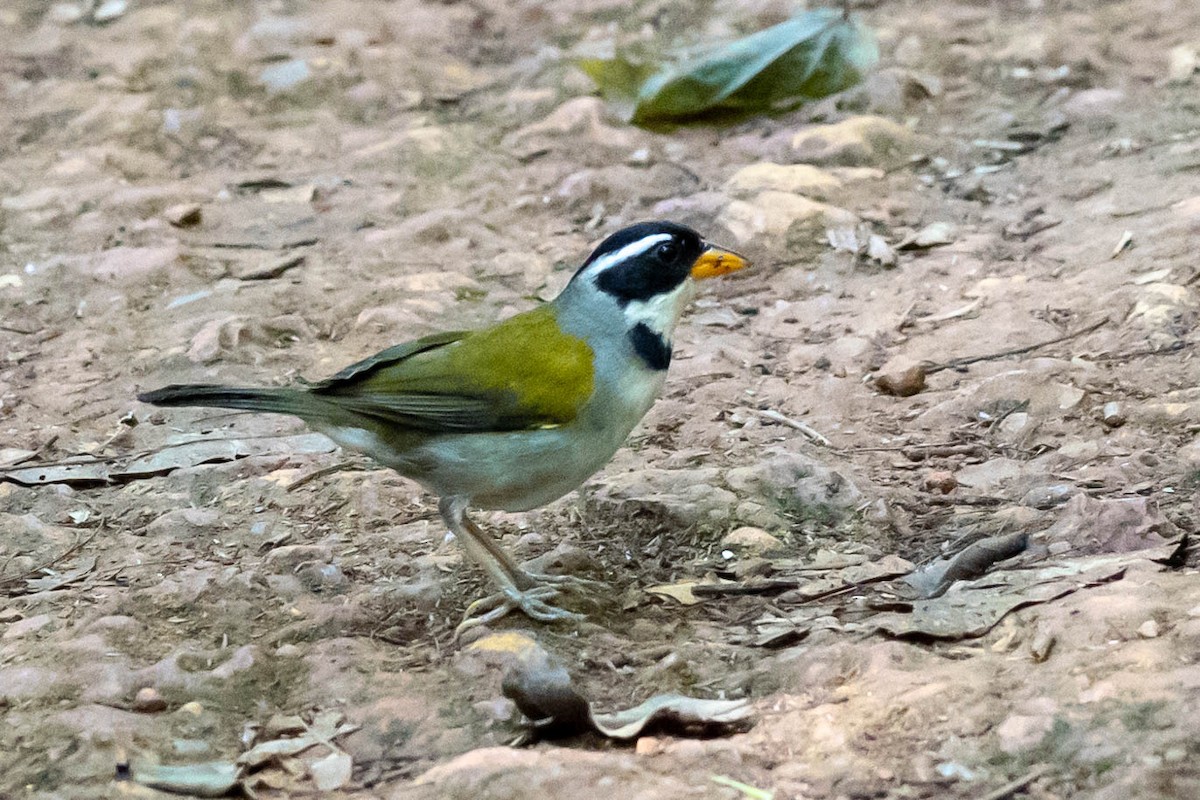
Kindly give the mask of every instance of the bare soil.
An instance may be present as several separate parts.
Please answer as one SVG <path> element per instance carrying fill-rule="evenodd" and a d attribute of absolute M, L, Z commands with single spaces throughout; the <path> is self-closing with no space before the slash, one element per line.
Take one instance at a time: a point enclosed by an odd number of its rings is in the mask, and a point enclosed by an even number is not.
<path fill-rule="evenodd" d="M 870 2 L 858 10 L 879 35 L 884 61 L 866 86 L 781 118 L 655 134 L 628 127 L 609 114 L 569 57 L 580 42 L 727 35 L 776 23 L 794 10 L 788 3 L 454 2 L 135 2 L 98 21 L 70 4 L 14 0 L 0 14 L 0 798 L 159 796 L 126 778 L 126 763 L 232 762 L 253 743 L 334 710 L 356 729 L 335 739 L 354 766 L 329 797 L 744 797 L 751 786 L 780 798 L 1192 798 L 1200 796 L 1200 581 L 1188 552 L 1162 564 L 1141 551 L 1192 530 L 1200 478 L 1200 370 L 1196 369 L 1200 140 L 1198 81 L 1178 65 L 1200 45 L 1200 6 L 1188 0 Z M 659 691 L 753 700 L 756 724 L 734 735 L 697 739 L 660 733 L 625 745 L 591 737 L 512 748 L 519 720 L 499 692 L 505 654 L 451 638 L 466 604 L 487 588 L 438 524 L 434 498 L 279 416 L 155 410 L 134 402 L 136 392 L 171 382 L 269 383 L 321 377 L 384 346 L 438 330 L 481 325 L 555 295 L 594 242 L 623 223 L 672 217 L 750 255 L 757 267 L 707 289 L 681 327 L 667 392 L 613 463 L 576 493 L 538 512 L 479 517 L 515 553 L 606 582 L 612 589 L 567 601 L 590 621 L 551 627 L 509 617 L 493 630 L 524 630 L 562 660 L 600 709 L 630 706 Z M 894 556 L 921 565 L 991 535 L 1017 531 L 1066 566 L 1112 555 L 1104 580 L 1071 580 L 976 631 L 895 634 L 873 623 L 911 602 L 855 583 L 807 618 L 806 580 Z M 809 160 L 835 181 L 809 193 L 818 211 L 729 180 L 746 166 Z M 319 748 L 261 767 L 246 784 L 263 798 L 313 795 Z M 715 577 L 792 580 L 793 592 L 751 590 L 684 604 L 647 588 Z M 804 140 L 816 125 L 883 117 L 902 126 L 888 145 Z M 895 268 L 831 246 L 829 233 L 863 223 L 899 250 Z M 873 379 L 924 364 L 926 388 L 904 398 L 878 391 Z"/>

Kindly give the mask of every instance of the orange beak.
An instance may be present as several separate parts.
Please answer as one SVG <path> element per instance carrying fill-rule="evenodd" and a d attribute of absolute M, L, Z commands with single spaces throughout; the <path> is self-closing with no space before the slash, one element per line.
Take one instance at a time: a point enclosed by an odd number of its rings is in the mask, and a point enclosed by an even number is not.
<path fill-rule="evenodd" d="M 738 253 L 708 244 L 700 256 L 693 265 L 690 272 L 692 278 L 699 280 L 722 276 L 749 267 L 750 263 L 747 259 Z"/>

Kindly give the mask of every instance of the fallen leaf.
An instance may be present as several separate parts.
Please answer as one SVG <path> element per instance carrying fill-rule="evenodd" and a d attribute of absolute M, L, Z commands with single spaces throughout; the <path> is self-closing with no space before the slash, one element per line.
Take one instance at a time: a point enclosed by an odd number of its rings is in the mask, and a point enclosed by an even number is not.
<path fill-rule="evenodd" d="M 793 109 L 807 101 L 822 98 L 856 85 L 879 58 L 877 44 L 868 30 L 836 9 L 817 9 L 746 37 L 688 55 L 671 64 L 622 55 L 607 59 L 582 59 L 578 65 L 596 82 L 602 93 L 636 126 L 741 117 L 758 113 L 778 113 Z"/>
<path fill-rule="evenodd" d="M 673 584 L 662 584 L 649 587 L 644 591 L 650 594 L 671 598 L 684 605 L 693 605 L 701 603 L 703 599 L 696 596 L 693 589 L 700 584 L 699 580 L 683 580 Z"/>
<path fill-rule="evenodd" d="M 238 784 L 239 768 L 233 762 L 213 761 L 188 765 L 130 764 L 130 773 L 132 780 L 143 785 L 171 792 L 206 797 L 220 797 L 230 792 Z"/>
<path fill-rule="evenodd" d="M 995 563 L 1018 555 L 1026 549 L 1029 537 L 1023 532 L 991 537 L 972 544 L 951 558 L 936 560 L 905 577 L 904 582 L 917 589 L 923 598 L 941 597 L 956 581 L 972 580 L 985 574 Z"/>
<path fill-rule="evenodd" d="M 82 558 L 79 566 L 67 572 L 54 574 L 26 581 L 26 590 L 31 593 L 38 592 L 52 591 L 72 583 L 78 580 L 94 570 L 96 565 L 96 559 L 93 555 Z"/>
<path fill-rule="evenodd" d="M 540 647 L 523 654 L 519 661 L 504 677 L 502 691 L 532 723 L 538 734 L 548 737 L 571 736 L 591 730 L 613 739 L 632 740 L 653 724 L 677 735 L 714 735 L 744 728 L 754 713 L 748 700 L 707 700 L 672 694 L 657 695 L 630 709 L 604 714 L 595 714 L 587 700 L 574 687 L 566 669 Z"/>

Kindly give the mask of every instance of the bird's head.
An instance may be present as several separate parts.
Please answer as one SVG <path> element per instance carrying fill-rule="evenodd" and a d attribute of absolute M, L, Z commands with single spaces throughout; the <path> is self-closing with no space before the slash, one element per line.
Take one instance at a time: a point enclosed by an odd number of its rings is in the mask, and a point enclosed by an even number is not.
<path fill-rule="evenodd" d="M 669 344 L 670 336 L 692 293 L 694 281 L 731 273 L 749 265 L 743 256 L 705 241 L 697 232 L 686 226 L 666 221 L 650 221 L 632 225 L 615 232 L 599 244 L 571 280 L 572 289 L 590 294 L 597 293 L 614 302 L 623 312 L 629 330 L 642 326 Z"/>

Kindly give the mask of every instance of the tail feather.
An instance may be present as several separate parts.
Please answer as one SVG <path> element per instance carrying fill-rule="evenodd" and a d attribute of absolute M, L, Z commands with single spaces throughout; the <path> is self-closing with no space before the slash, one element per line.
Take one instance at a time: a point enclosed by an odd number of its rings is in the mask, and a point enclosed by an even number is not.
<path fill-rule="evenodd" d="M 184 406 L 196 406 L 283 413 L 309 418 L 319 414 L 321 403 L 305 390 L 286 388 L 245 388 L 200 384 L 186 385 L 171 385 L 155 390 L 139 394 L 137 400 L 155 405 L 171 407 Z"/>

